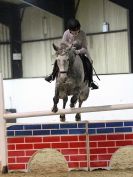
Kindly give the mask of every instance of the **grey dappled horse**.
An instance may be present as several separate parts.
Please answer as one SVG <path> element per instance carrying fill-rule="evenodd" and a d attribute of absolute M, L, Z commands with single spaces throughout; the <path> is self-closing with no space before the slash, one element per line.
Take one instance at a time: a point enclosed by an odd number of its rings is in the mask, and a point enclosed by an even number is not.
<path fill-rule="evenodd" d="M 68 98 L 68 96 L 71 96 L 70 105 L 71 108 L 75 107 L 75 105 L 77 102 L 78 100 L 79 105 L 79 109 L 84 101 L 88 98 L 89 94 L 89 92 L 88 81 L 84 81 L 84 71 L 82 61 L 80 58 L 80 56 L 75 54 L 75 49 L 71 47 L 68 48 L 65 44 L 60 45 L 60 47 L 59 47 L 54 44 L 53 45 L 55 52 L 56 50 L 56 54 L 57 58 L 56 59 L 59 70 L 58 74 L 56 78 L 55 93 L 55 95 L 53 99 L 54 104 L 52 110 L 53 112 L 57 112 L 58 110 L 57 103 L 58 105 L 59 99 L 63 99 L 63 109 L 65 109 Z M 77 113 L 75 117 L 76 121 L 80 121 L 81 120 L 81 116 L 80 113 Z M 65 121 L 65 114 L 61 114 L 60 116 L 60 120 L 63 121 Z"/>

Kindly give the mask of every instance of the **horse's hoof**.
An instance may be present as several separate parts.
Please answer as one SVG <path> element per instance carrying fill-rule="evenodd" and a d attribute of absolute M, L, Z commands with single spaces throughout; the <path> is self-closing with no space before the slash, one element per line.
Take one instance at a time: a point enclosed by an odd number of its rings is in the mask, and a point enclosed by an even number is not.
<path fill-rule="evenodd" d="M 61 123 L 62 122 L 65 122 L 65 118 L 60 118 Z"/>
<path fill-rule="evenodd" d="M 65 122 L 65 115 L 60 115 L 60 120 L 61 122 Z"/>
<path fill-rule="evenodd" d="M 81 121 L 81 115 L 80 114 L 76 114 L 75 119 L 77 121 Z"/>
<path fill-rule="evenodd" d="M 52 109 L 53 110 L 51 111 L 56 113 L 58 110 L 58 108 L 57 107 L 53 107 Z"/>
<path fill-rule="evenodd" d="M 65 122 L 65 117 L 60 117 L 60 121 L 63 122 Z"/>
<path fill-rule="evenodd" d="M 73 108 L 75 107 L 75 104 L 74 103 L 70 103 L 70 107 Z"/>

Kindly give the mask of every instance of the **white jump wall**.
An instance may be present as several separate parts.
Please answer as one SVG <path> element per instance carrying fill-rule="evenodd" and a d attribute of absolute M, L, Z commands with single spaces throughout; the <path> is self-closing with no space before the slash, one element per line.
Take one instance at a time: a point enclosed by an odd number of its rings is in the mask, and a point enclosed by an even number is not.
<path fill-rule="evenodd" d="M 50 110 L 53 104 L 54 88 L 54 82 L 50 83 L 46 82 L 43 78 L 33 78 L 29 79 L 22 79 L 4 80 L 4 89 L 5 107 L 6 109 L 15 108 L 17 109 L 17 112 L 24 112 L 35 111 Z M 94 106 L 120 104 L 133 103 L 133 74 L 122 74 L 118 75 L 100 75 L 101 82 L 94 76 L 94 80 L 98 83 L 100 89 L 96 90 L 92 90 L 89 97 L 87 101 L 83 103 L 83 107 L 90 106 Z M 82 120 L 100 120 L 123 119 L 133 119 L 133 110 L 124 110 L 122 111 L 99 112 L 97 113 L 82 113 Z M 49 117 L 41 117 L 37 119 L 35 118 L 28 119 L 24 118 L 22 119 L 18 119 L 17 122 L 24 122 L 31 123 L 35 122 L 39 123 L 46 122 L 59 122 L 59 116 L 51 116 Z M 67 121 L 74 121 L 74 115 L 67 115 Z M 62 108 L 62 101 L 59 102 L 59 108 Z M 67 108 L 69 108 L 69 102 L 68 100 Z"/>

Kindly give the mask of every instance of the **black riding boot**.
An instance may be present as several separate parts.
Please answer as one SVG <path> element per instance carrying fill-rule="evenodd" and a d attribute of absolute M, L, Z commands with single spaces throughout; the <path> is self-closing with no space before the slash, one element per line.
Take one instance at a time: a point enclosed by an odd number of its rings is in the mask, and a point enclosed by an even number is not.
<path fill-rule="evenodd" d="M 83 63 L 84 70 L 85 74 L 85 80 L 88 80 L 89 81 L 88 86 L 91 87 L 92 91 L 94 89 L 98 89 L 99 88 L 93 81 L 93 70 L 92 65 L 89 59 L 84 55 L 80 55 L 81 59 Z"/>
<path fill-rule="evenodd" d="M 92 90 L 94 89 L 98 89 L 99 87 L 92 81 L 90 85 Z"/>
<path fill-rule="evenodd" d="M 54 64 L 53 70 L 51 75 L 50 73 L 50 75 L 45 77 L 45 80 L 49 82 L 53 81 L 57 75 L 57 74 L 59 70 L 57 63 L 57 59 Z"/>

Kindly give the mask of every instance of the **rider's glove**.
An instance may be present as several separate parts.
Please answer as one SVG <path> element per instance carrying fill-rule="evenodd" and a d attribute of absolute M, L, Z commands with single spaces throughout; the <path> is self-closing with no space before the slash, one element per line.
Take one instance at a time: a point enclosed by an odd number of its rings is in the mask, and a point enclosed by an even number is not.
<path fill-rule="evenodd" d="M 75 52 L 78 56 L 80 54 L 80 50 L 75 50 Z"/>

